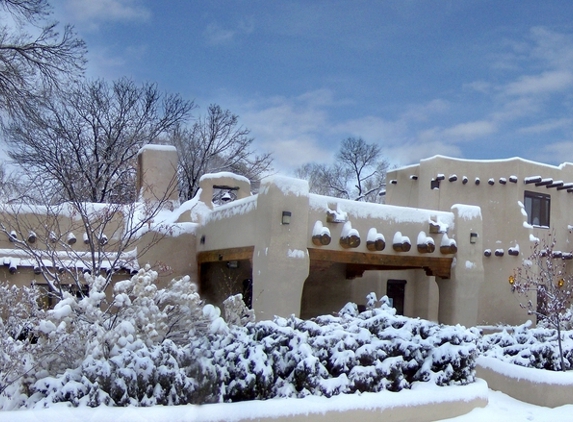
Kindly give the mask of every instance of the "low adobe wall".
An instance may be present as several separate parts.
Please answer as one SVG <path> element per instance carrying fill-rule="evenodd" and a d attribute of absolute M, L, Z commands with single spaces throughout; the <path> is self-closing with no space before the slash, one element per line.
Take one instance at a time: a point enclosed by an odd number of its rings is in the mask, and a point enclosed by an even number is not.
<path fill-rule="evenodd" d="M 412 390 L 403 390 L 397 393 L 386 391 L 375 393 L 345 394 L 329 398 L 312 396 L 301 399 L 273 399 L 256 403 L 250 402 L 243 402 L 223 404 L 213 404 L 186 408 L 185 415 L 191 416 L 194 422 L 208 421 L 245 422 L 249 421 L 268 422 L 346 422 L 352 420 L 366 422 L 383 420 L 393 422 L 403 421 L 414 422 L 426 422 L 450 418 L 465 414 L 478 407 L 485 407 L 488 402 L 488 387 L 486 382 L 478 379 L 475 383 L 463 386 L 440 387 L 423 383 L 415 385 Z"/>
<path fill-rule="evenodd" d="M 329 398 L 312 396 L 301 399 L 272 399 L 264 401 L 252 401 L 199 405 L 135 407 L 108 407 L 102 406 L 94 409 L 85 407 L 70 408 L 63 402 L 46 409 L 32 409 L 0 412 L 0 422 L 18 420 L 22 421 L 57 420 L 61 422 L 92 420 L 105 420 L 126 421 L 141 420 L 144 414 L 146 420 L 176 420 L 182 422 L 245 422 L 249 421 L 270 422 L 312 422 L 383 421 L 426 422 L 455 417 L 465 414 L 477 407 L 487 406 L 488 387 L 485 381 L 478 379 L 475 383 L 465 386 L 440 387 L 423 383 L 414 386 L 412 390 L 403 390 L 396 393 L 385 391 L 377 393 L 345 394 Z"/>
<path fill-rule="evenodd" d="M 537 405 L 551 408 L 573 403 L 573 372 L 558 372 L 539 369 L 522 367 L 514 364 L 503 362 L 495 358 L 481 357 L 477 361 L 477 376 L 485 380 L 491 389 L 500 391 L 518 400 Z"/>

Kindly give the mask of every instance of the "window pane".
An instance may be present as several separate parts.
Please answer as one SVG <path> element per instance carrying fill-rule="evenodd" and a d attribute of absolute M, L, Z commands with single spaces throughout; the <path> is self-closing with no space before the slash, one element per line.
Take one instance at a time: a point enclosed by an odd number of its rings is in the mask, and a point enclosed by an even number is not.
<path fill-rule="evenodd" d="M 550 195 L 533 192 L 525 191 L 524 196 L 524 206 L 528 216 L 528 223 L 535 226 L 545 227 L 549 227 L 550 217 Z"/>

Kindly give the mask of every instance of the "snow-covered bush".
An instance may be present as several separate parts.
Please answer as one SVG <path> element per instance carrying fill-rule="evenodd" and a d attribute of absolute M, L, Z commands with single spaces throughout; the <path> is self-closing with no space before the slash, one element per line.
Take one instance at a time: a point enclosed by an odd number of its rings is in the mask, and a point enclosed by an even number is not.
<path fill-rule="evenodd" d="M 62 375 L 40 378 L 30 389 L 31 395 L 26 404 L 27 407 L 41 407 L 60 402 L 69 402 L 74 406 L 85 405 L 93 407 L 101 405 L 129 406 L 175 405 L 193 403 L 202 403 L 216 400 L 217 394 L 212 398 L 206 392 L 206 387 L 216 387 L 216 383 L 206 384 L 207 379 L 200 371 L 197 360 L 188 347 L 181 348 L 171 341 L 167 340 L 162 343 L 149 348 L 142 341 L 137 341 L 122 349 L 114 356 L 108 359 L 88 356 L 79 368 L 66 370 Z"/>
<path fill-rule="evenodd" d="M 227 323 L 231 325 L 237 325 L 244 326 L 249 323 L 255 321 L 254 310 L 248 308 L 243 300 L 242 294 L 237 294 L 227 298 L 223 303 L 223 306 L 225 318 L 224 318 Z"/>
<path fill-rule="evenodd" d="M 329 397 L 335 394 L 385 390 L 397 391 L 410 387 L 414 381 L 430 381 L 439 385 L 466 384 L 474 381 L 478 334 L 477 330 L 445 326 L 418 319 L 396 315 L 394 309 L 388 306 L 387 298 L 383 298 L 379 307 L 372 306 L 376 301 L 375 295 L 369 297 L 370 309 L 359 314 L 355 304 L 346 305 L 338 316 L 322 316 L 306 321 L 295 318 L 276 318 L 272 321 L 264 321 L 230 330 L 227 336 L 218 337 L 213 342 L 213 361 L 222 371 L 222 396 L 225 401 L 234 401 L 280 397 L 303 397 L 309 395 L 323 395 Z"/>
<path fill-rule="evenodd" d="M 477 330 L 447 326 L 397 315 L 385 296 L 380 302 L 374 294 L 369 295 L 367 311 L 359 313 L 356 304 L 348 304 L 335 316 L 327 315 L 308 320 L 276 317 L 273 321 L 252 322 L 252 313 L 245 309 L 239 296 L 229 299 L 226 304 L 228 323 L 221 317 L 219 309 L 211 305 L 203 305 L 193 288 L 185 285 L 187 279 L 175 281 L 165 290 L 158 290 L 154 282 L 157 274 L 146 268 L 129 280 L 116 285 L 111 303 L 107 304 L 97 277 L 89 279 L 91 293 L 83 299 L 67 296 L 37 324 L 35 346 L 44 350 L 55 344 L 64 348 L 34 363 L 34 372 L 9 394 L 9 400 L 0 401 L 1 408 L 44 407 L 53 403 L 66 402 L 73 406 L 87 405 L 140 406 L 239 401 L 277 397 L 333 396 L 337 394 L 384 390 L 399 391 L 418 381 L 441 385 L 473 383 L 478 334 Z"/>
<path fill-rule="evenodd" d="M 561 368 L 564 372 L 569 365 L 565 361 L 565 353 L 561 342 L 564 316 L 570 319 L 566 314 L 571 305 L 573 298 L 573 274 L 568 273 L 567 264 L 562 252 L 556 249 L 557 242 L 554 236 L 534 243 L 531 255 L 524 262 L 522 266 L 517 268 L 509 279 L 512 292 L 522 296 L 527 300 L 519 305 L 528 311 L 529 315 L 535 315 L 539 320 L 543 320 L 545 325 L 557 330 L 557 341 L 561 364 Z"/>
<path fill-rule="evenodd" d="M 530 329 L 531 321 L 510 330 L 505 329 L 500 332 L 483 336 L 479 343 L 479 347 L 484 356 L 494 357 L 506 362 L 522 366 L 555 371 L 562 370 L 558 341 L 558 333 L 556 329 L 540 327 Z M 563 358 L 565 369 L 573 369 L 573 331 L 567 331 L 561 330 Z"/>
<path fill-rule="evenodd" d="M 2 349 L 0 364 L 7 367 L 0 376 L 0 394 L 10 385 L 14 385 L 8 399 L 0 402 L 0 408 L 43 405 L 54 402 L 66 401 L 76 405 L 83 404 L 96 405 L 100 403 L 120 405 L 133 404 L 147 405 L 156 403 L 173 404 L 189 400 L 180 398 L 181 394 L 191 395 L 200 390 L 204 399 L 209 400 L 209 391 L 205 392 L 205 383 L 195 383 L 194 379 L 212 380 L 202 374 L 200 355 L 182 347 L 192 348 L 193 342 L 202 341 L 213 323 L 220 324 L 220 318 L 205 312 L 196 288 L 187 277 L 174 280 L 163 290 L 156 287 L 157 273 L 146 266 L 130 279 L 116 284 L 111 300 L 107 300 L 104 291 L 105 281 L 102 277 L 86 274 L 86 283 L 90 287 L 88 295 L 80 299 L 66 292 L 53 309 L 45 312 L 37 306 L 38 292 L 31 289 L 2 286 L 5 300 L 0 317 L 0 329 L 2 333 Z M 155 393 L 149 397 L 148 385 L 154 385 Z"/>
<path fill-rule="evenodd" d="M 44 316 L 44 312 L 38 305 L 39 292 L 34 286 L 30 288 L 26 287 L 20 288 L 3 283 L 0 284 L 0 395 L 8 394 L 15 399 L 8 407 L 18 406 L 24 396 L 24 381 L 36 368 L 36 358 L 42 358 L 36 343 L 35 327 L 39 326 Z"/>

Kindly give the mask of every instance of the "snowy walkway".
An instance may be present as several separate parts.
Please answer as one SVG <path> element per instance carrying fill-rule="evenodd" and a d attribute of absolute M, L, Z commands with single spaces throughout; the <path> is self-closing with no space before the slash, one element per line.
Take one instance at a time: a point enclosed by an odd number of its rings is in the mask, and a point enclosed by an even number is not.
<path fill-rule="evenodd" d="M 498 391 L 489 390 L 489 405 L 485 408 L 475 409 L 468 414 L 455 418 L 447 419 L 448 422 L 481 422 L 485 421 L 490 422 L 545 422 L 568 421 L 573 419 L 573 405 L 562 406 L 552 409 L 529 404 L 518 401 Z"/>

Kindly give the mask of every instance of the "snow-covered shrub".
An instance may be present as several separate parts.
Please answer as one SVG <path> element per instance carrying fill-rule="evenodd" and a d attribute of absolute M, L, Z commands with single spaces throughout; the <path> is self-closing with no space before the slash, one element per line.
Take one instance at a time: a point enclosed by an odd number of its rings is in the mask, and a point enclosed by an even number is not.
<path fill-rule="evenodd" d="M 227 298 L 223 303 L 224 315 L 225 315 L 224 319 L 228 324 L 235 325 L 245 326 L 248 322 L 254 322 L 255 320 L 254 310 L 248 308 L 244 303 L 242 294 L 237 294 Z"/>
<path fill-rule="evenodd" d="M 329 397 L 335 394 L 385 390 L 397 391 L 410 387 L 414 381 L 430 381 L 439 385 L 466 384 L 474 381 L 478 333 L 475 329 L 468 330 L 459 326 L 451 327 L 397 315 L 394 309 L 388 306 L 387 298 L 383 298 L 379 307 L 375 307 L 377 301 L 374 295 L 368 297 L 368 310 L 359 314 L 356 305 L 347 304 L 337 316 L 322 316 L 306 321 L 295 318 L 277 318 L 231 329 L 227 335 L 213 340 L 213 363 L 221 369 L 222 397 L 225 402 L 276 397 L 303 397 L 309 395 L 323 395 Z"/>
<path fill-rule="evenodd" d="M 568 331 L 573 330 L 573 307 L 568 307 L 566 311 L 561 314 L 560 325 L 562 330 Z M 544 318 L 542 318 L 538 321 L 537 326 L 540 327 L 549 328 L 553 328 L 551 322 Z"/>
<path fill-rule="evenodd" d="M 206 381 L 212 381 L 201 372 L 190 347 L 180 347 L 171 341 L 167 340 L 162 343 L 149 348 L 142 341 L 137 341 L 122 349 L 112 359 L 87 357 L 79 368 L 66 370 L 62 375 L 42 377 L 30 387 L 31 396 L 26 402 L 25 407 L 46 407 L 53 403 L 67 402 L 74 406 L 86 405 L 93 407 L 101 405 L 128 406 L 177 405 L 181 404 L 210 402 L 218 400 L 218 389 L 215 382 L 208 386 Z M 212 397 L 206 394 L 206 386 L 210 391 Z"/>
<path fill-rule="evenodd" d="M 9 399 L 0 403 L 1 408 L 40 406 L 62 401 L 78 405 L 176 404 L 195 400 L 200 402 L 217 400 L 216 373 L 202 367 L 201 347 L 197 347 L 214 326 L 221 327 L 221 318 L 211 312 L 206 312 L 195 287 L 187 277 L 174 280 L 164 290 L 156 287 L 157 273 L 146 266 L 130 279 L 116 284 L 111 301 L 107 301 L 103 288 L 105 284 L 103 277 L 86 275 L 86 282 L 90 287 L 88 295 L 80 299 L 66 292 L 53 309 L 45 312 L 37 307 L 37 294 L 29 294 L 33 290 L 2 286 L 8 309 L 3 308 L 0 330 L 16 334 L 2 336 L 2 351 L 0 355 L 0 364 L 10 368 L 0 374 L 0 393 L 12 382 L 14 373 L 26 374 L 18 388 L 10 392 Z M 19 300 L 10 301 L 8 291 Z M 20 298 L 26 294 L 31 298 L 26 302 Z"/>
<path fill-rule="evenodd" d="M 37 367 L 24 388 L 14 392 L 9 403 L 11 407 L 43 407 L 61 401 L 75 406 L 86 405 L 140 406 L 239 401 L 277 397 L 333 396 L 337 394 L 384 390 L 399 391 L 418 381 L 440 385 L 463 384 L 473 382 L 478 332 L 458 326 L 452 327 L 397 315 L 385 296 L 380 302 L 373 293 L 368 296 L 367 311 L 359 313 L 356 304 L 347 304 L 337 316 L 327 315 L 308 320 L 276 317 L 273 321 L 250 322 L 251 314 L 244 310 L 240 296 L 228 301 L 227 323 L 221 316 L 219 309 L 211 305 L 202 305 L 193 288 L 174 282 L 173 292 L 156 289 L 154 272 L 144 269 L 130 280 L 117 284 L 111 304 L 106 303 L 97 277 L 88 280 L 91 288 L 88 297 L 81 299 L 66 295 L 38 324 L 36 345 L 44 350 L 49 346 L 73 346 L 73 350 L 54 351 L 45 361 L 36 362 Z"/>
<path fill-rule="evenodd" d="M 531 321 L 510 330 L 504 329 L 500 332 L 483 336 L 479 343 L 479 347 L 484 356 L 494 357 L 506 362 L 522 366 L 555 371 L 562 370 L 558 342 L 558 334 L 556 329 L 540 327 L 530 329 Z M 573 369 L 573 331 L 567 331 L 561 330 L 563 354 L 565 369 Z"/>
<path fill-rule="evenodd" d="M 21 405 L 26 397 L 27 385 L 32 382 L 31 377 L 38 365 L 38 361 L 45 357 L 37 343 L 37 330 L 43 328 L 42 322 L 45 315 L 38 303 L 41 293 L 33 286 L 19 288 L 15 286 L 11 286 L 6 283 L 0 283 L 0 396 L 9 396 L 13 399 L 9 401 L 0 400 L 0 408 L 7 410 Z"/>

